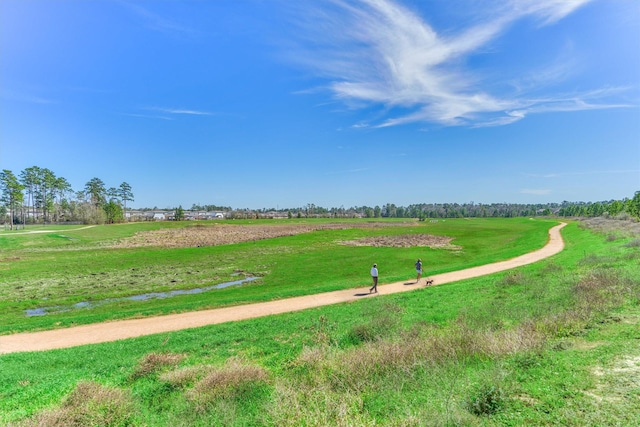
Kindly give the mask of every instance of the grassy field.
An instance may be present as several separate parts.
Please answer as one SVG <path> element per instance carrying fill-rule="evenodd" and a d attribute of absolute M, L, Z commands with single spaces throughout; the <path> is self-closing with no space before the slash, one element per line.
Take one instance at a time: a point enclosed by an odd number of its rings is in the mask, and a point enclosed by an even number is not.
<path fill-rule="evenodd" d="M 435 223 L 385 221 L 385 227 L 373 227 L 382 222 L 341 221 L 345 227 L 372 224 L 366 227 L 314 231 L 290 236 L 227 245 L 177 248 L 153 247 L 123 247 L 117 244 L 138 233 L 166 227 L 186 227 L 196 233 L 207 227 L 218 227 L 220 223 L 208 225 L 185 223 L 139 223 L 88 228 L 74 226 L 67 230 L 33 234 L 0 234 L 0 333 L 52 328 L 110 320 L 241 304 L 362 286 L 369 283 L 369 267 L 376 261 L 379 265 L 382 283 L 404 280 L 414 275 L 413 264 L 418 257 L 425 260 L 425 275 L 461 269 L 517 256 L 543 246 L 553 221 L 518 219 L 507 221 L 479 220 L 451 220 Z M 402 236 L 425 233 L 450 237 L 461 249 L 449 249 L 348 246 L 340 243 L 375 236 Z M 201 288 L 237 280 L 244 277 L 259 277 L 249 284 L 176 298 L 129 301 L 121 298 L 155 292 Z M 232 221 L 234 227 L 259 227 L 273 225 L 273 221 Z M 56 313 L 25 318 L 25 311 L 58 306 Z M 68 307 L 88 302 L 101 303 L 96 308 L 62 311 Z M 309 225 L 309 221 L 292 220 L 286 224 Z M 326 225 L 327 221 L 310 221 L 317 226 Z M 102 302 L 117 299 L 107 305 Z"/>
<path fill-rule="evenodd" d="M 0 356 L 0 423 L 11 425 L 210 426 L 344 426 L 549 425 L 636 426 L 640 420 L 640 243 L 620 222 L 595 232 L 573 223 L 563 229 L 567 249 L 548 260 L 500 274 L 410 292 L 288 314 L 71 349 Z M 422 257 L 428 275 L 514 257 L 542 246 L 554 221 L 486 219 L 404 224 L 394 227 L 329 230 L 234 245 L 166 250 L 161 248 L 113 249 L 109 243 L 156 224 L 105 227 L 38 235 L 0 234 L 1 304 L 3 332 L 40 329 L 111 319 L 242 303 L 366 285 L 370 263 L 378 262 L 384 283 L 412 278 L 414 258 Z M 24 309 L 132 294 L 176 286 L 185 288 L 223 282 L 237 272 L 261 278 L 251 284 L 190 296 L 142 302 L 143 306 L 121 302 L 92 309 L 27 318 Z M 425 233 L 450 236 L 459 249 L 349 247 L 337 243 L 375 234 Z M 135 280 L 128 277 L 134 268 L 149 274 Z M 176 282 L 155 281 L 155 275 L 173 277 Z M 110 283 L 103 289 L 94 284 Z"/>

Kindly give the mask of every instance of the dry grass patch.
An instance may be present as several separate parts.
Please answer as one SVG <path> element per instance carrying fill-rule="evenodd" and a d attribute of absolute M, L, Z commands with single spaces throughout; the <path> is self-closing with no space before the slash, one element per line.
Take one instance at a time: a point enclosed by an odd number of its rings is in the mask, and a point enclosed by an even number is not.
<path fill-rule="evenodd" d="M 186 356 L 182 354 L 154 353 L 149 353 L 142 358 L 132 374 L 132 378 L 134 379 L 151 375 L 160 371 L 168 366 L 174 366 L 181 362 Z"/>
<path fill-rule="evenodd" d="M 444 236 L 437 236 L 426 234 L 406 234 L 404 235 L 395 235 L 370 237 L 348 241 L 342 241 L 340 244 L 352 246 L 390 247 L 428 247 L 438 249 L 460 250 L 461 246 L 451 245 L 453 238 Z"/>
<path fill-rule="evenodd" d="M 510 330 L 479 330 L 471 328 L 461 320 L 450 327 L 442 328 L 427 326 L 422 330 L 402 334 L 400 338 L 371 341 L 347 350 L 340 350 L 334 347 L 312 348 L 305 348 L 294 364 L 308 371 L 310 381 L 318 384 L 329 383 L 332 389 L 341 390 L 360 390 L 369 384 L 372 376 L 385 375 L 400 371 L 409 373 L 413 370 L 438 365 L 444 365 L 452 362 L 476 357 L 491 358 L 501 357 L 523 351 L 541 350 L 546 336 L 531 323 L 526 323 Z"/>
<path fill-rule="evenodd" d="M 223 224 L 190 226 L 182 228 L 169 228 L 151 231 L 141 232 L 131 237 L 118 242 L 114 246 L 124 248 L 151 246 L 169 248 L 213 246 L 261 240 L 290 236 L 321 230 L 340 230 L 356 228 L 372 228 L 406 226 L 416 224 L 400 223 L 382 223 L 344 224 L 336 223 L 315 225 L 301 224 L 235 225 Z"/>
<path fill-rule="evenodd" d="M 247 392 L 255 385 L 266 383 L 268 379 L 268 375 L 265 369 L 259 366 L 250 364 L 237 358 L 230 358 L 223 367 L 208 367 L 207 371 L 203 375 L 187 393 L 187 399 L 195 403 L 200 407 L 204 408 L 209 405 L 222 398 L 229 398 L 238 397 Z"/>
<path fill-rule="evenodd" d="M 591 218 L 582 220 L 579 225 L 580 227 L 594 230 L 599 233 L 606 235 L 637 237 L 640 237 L 640 222 L 629 219 L 615 219 L 599 217 L 597 218 Z"/>
<path fill-rule="evenodd" d="M 23 426 L 44 427 L 74 427 L 97 426 L 126 426 L 133 425 L 133 418 L 135 411 L 135 406 L 129 392 L 116 388 L 108 387 L 92 381 L 79 382 L 73 391 L 58 408 L 47 410 L 24 423 Z"/>
<path fill-rule="evenodd" d="M 159 377 L 160 381 L 168 383 L 175 387 L 184 387 L 193 383 L 204 375 L 211 367 L 204 365 L 195 365 L 197 366 L 192 366 L 180 368 L 161 373 Z"/>
<path fill-rule="evenodd" d="M 364 427 L 382 425 L 374 419 L 365 413 L 363 396 L 359 393 L 355 393 L 347 391 L 341 392 L 336 392 L 326 387 L 314 387 L 302 386 L 295 380 L 290 382 L 280 381 L 276 384 L 273 396 L 273 404 L 269 406 L 268 411 L 275 425 L 282 427 L 297 427 L 301 426 L 314 427 L 323 427 L 330 426 L 343 427 L 360 426 Z M 403 422 L 403 426 L 408 427 L 420 424 L 414 424 Z"/>

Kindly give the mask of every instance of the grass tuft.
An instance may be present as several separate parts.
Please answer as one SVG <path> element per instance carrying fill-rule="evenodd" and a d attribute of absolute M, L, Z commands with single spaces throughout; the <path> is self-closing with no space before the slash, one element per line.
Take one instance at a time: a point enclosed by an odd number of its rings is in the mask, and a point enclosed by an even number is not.
<path fill-rule="evenodd" d="M 204 374 L 186 394 L 188 400 L 195 403 L 200 410 L 205 410 L 210 405 L 221 399 L 238 398 L 250 393 L 253 388 L 266 383 L 268 379 L 268 375 L 266 370 L 259 366 L 250 364 L 238 358 L 230 358 L 224 367 L 210 367 Z"/>
<path fill-rule="evenodd" d="M 152 353 L 148 353 L 142 358 L 132 374 L 130 378 L 135 379 L 148 376 L 156 373 L 168 366 L 174 366 L 181 362 L 186 356 L 181 354 Z"/>
<path fill-rule="evenodd" d="M 640 248 L 640 238 L 637 238 L 632 240 L 623 246 L 630 248 Z"/>
<path fill-rule="evenodd" d="M 135 406 L 129 392 L 120 389 L 108 387 L 92 381 L 84 381 L 79 383 L 69 396 L 65 400 L 60 407 L 44 411 L 32 419 L 22 424 L 25 426 L 50 427 L 119 426 L 131 426 L 134 422 Z"/>
<path fill-rule="evenodd" d="M 174 387 L 182 388 L 192 384 L 203 376 L 208 368 L 206 365 L 198 365 L 194 366 L 190 366 L 164 372 L 159 375 L 159 380 L 167 383 Z"/>
<path fill-rule="evenodd" d="M 367 311 L 363 314 L 364 322 L 356 324 L 348 331 L 345 338 L 346 344 L 356 345 L 381 339 L 392 335 L 398 331 L 400 324 L 399 320 L 403 311 L 402 307 L 388 301 L 380 303 L 376 302 L 368 307 Z"/>
<path fill-rule="evenodd" d="M 508 273 L 504 275 L 500 283 L 503 286 L 514 286 L 526 284 L 524 272 L 518 271 L 508 272 Z"/>

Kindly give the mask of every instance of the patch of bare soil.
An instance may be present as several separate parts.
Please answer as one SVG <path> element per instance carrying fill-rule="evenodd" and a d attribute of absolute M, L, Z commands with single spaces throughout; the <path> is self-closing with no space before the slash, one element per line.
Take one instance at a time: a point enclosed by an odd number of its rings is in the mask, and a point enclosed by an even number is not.
<path fill-rule="evenodd" d="M 378 223 L 356 224 L 336 224 L 314 225 L 296 224 L 234 225 L 222 224 L 210 225 L 200 225 L 174 229 L 164 229 L 138 233 L 130 238 L 124 239 L 114 246 L 127 248 L 152 246 L 170 248 L 214 246 L 275 238 L 300 234 L 320 230 L 335 230 L 355 228 L 375 228 L 382 227 L 416 225 L 405 223 Z"/>
<path fill-rule="evenodd" d="M 461 246 L 452 245 L 450 242 L 454 239 L 444 236 L 437 236 L 425 234 L 408 234 L 406 235 L 401 235 L 381 236 L 371 237 L 350 241 L 346 241 L 340 242 L 345 245 L 356 246 L 391 247 L 410 247 L 419 246 L 444 249 L 461 250 Z"/>
<path fill-rule="evenodd" d="M 595 389 L 592 391 L 586 391 L 585 394 L 589 395 L 598 402 L 607 401 L 621 401 L 628 398 L 634 390 L 640 388 L 640 356 L 634 355 L 628 355 L 618 360 L 613 366 L 605 368 L 597 366 L 592 371 L 597 380 Z"/>

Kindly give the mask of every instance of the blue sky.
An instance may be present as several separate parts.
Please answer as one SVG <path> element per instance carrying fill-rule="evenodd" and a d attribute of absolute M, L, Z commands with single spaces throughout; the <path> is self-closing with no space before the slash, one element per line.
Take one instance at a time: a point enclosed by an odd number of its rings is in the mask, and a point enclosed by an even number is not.
<path fill-rule="evenodd" d="M 17 173 L 30 166 L 47 167 L 80 191 L 93 176 L 102 179 L 108 188 L 130 183 L 135 197 L 132 207 L 170 207 L 213 204 L 242 208 L 300 207 L 310 203 L 326 207 L 427 203 L 537 203 L 623 199 L 640 190 L 640 4 L 634 0 L 364 0 L 360 1 L 204 0 L 1 0 L 0 5 L 0 167 Z"/>

